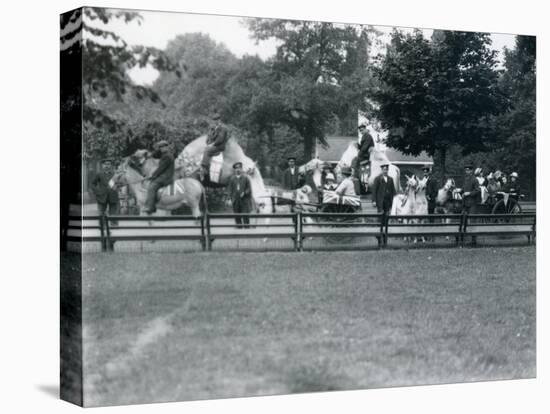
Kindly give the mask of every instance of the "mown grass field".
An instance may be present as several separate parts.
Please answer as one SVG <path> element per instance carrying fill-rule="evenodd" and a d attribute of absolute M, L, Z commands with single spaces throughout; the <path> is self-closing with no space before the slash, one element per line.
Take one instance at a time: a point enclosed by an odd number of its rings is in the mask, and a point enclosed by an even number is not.
<path fill-rule="evenodd" d="M 84 355 L 84 401 L 86 405 L 101 405 L 259 395 L 533 377 L 535 373 L 535 248 L 531 247 L 489 249 L 454 249 L 316 253 L 130 254 L 87 254 L 83 263 Z"/>

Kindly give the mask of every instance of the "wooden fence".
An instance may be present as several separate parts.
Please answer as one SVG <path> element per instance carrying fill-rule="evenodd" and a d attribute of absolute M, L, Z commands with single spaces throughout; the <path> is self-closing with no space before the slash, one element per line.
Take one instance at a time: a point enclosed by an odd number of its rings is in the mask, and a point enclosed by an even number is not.
<path fill-rule="evenodd" d="M 462 214 L 407 216 L 384 216 L 380 214 L 350 213 L 306 213 L 298 212 L 283 214 L 220 214 L 208 213 L 199 219 L 189 216 L 111 216 L 107 217 L 95 216 L 71 216 L 64 236 L 65 242 L 100 242 L 102 251 L 113 250 L 114 243 L 120 241 L 192 240 L 200 242 L 201 250 L 213 250 L 216 240 L 227 239 L 291 239 L 294 251 L 304 251 L 304 240 L 318 238 L 375 238 L 377 248 L 400 247 L 390 240 L 409 238 L 429 238 L 443 237 L 454 240 L 456 246 L 463 246 L 466 240 L 475 243 L 478 236 L 526 236 L 529 244 L 535 242 L 536 232 L 536 213 L 506 214 L 493 215 L 485 214 Z"/>

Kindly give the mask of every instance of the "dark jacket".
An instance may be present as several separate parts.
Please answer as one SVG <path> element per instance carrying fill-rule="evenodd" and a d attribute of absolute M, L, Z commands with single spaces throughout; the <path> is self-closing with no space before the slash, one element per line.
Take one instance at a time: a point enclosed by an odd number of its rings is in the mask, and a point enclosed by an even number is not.
<path fill-rule="evenodd" d="M 282 176 L 282 184 L 285 189 L 293 190 L 298 188 L 302 185 L 303 179 L 298 172 L 298 167 L 294 167 L 294 174 L 291 174 L 290 168 L 285 169 Z"/>
<path fill-rule="evenodd" d="M 252 208 L 251 187 L 249 178 L 243 174 L 238 178 L 235 174 L 230 178 L 228 186 L 228 190 L 230 198 L 232 202 L 234 212 L 250 212 Z M 243 195 L 241 198 L 241 193 Z"/>
<path fill-rule="evenodd" d="M 387 182 L 385 182 L 382 174 L 379 174 L 374 180 L 372 187 L 372 199 L 376 204 L 376 205 L 380 210 L 384 204 L 385 200 L 387 206 L 389 202 L 390 207 L 396 192 L 394 182 L 392 178 L 388 176 L 387 178 Z"/>
<path fill-rule="evenodd" d="M 514 184 L 511 180 L 504 185 L 502 191 L 508 193 L 520 194 L 521 192 L 521 188 L 519 183 L 517 180 Z"/>
<path fill-rule="evenodd" d="M 174 158 L 169 154 L 164 154 L 160 159 L 157 169 L 152 173 L 151 177 L 151 181 L 155 181 L 160 183 L 164 185 L 169 185 L 173 182 L 174 178 Z"/>
<path fill-rule="evenodd" d="M 359 151 L 357 157 L 357 164 L 361 161 L 367 159 L 369 159 L 369 149 L 374 147 L 375 144 L 373 138 L 367 130 L 362 136 L 359 146 Z"/>
<path fill-rule="evenodd" d="M 438 186 L 436 180 L 431 176 L 429 176 L 427 181 L 426 184 L 426 197 L 430 205 L 435 205 L 437 197 L 438 191 Z"/>
<path fill-rule="evenodd" d="M 93 192 L 98 203 L 102 204 L 111 203 L 118 203 L 119 199 L 118 194 L 118 190 L 109 188 L 109 182 L 112 178 L 112 174 L 106 174 L 100 171 L 93 179 L 91 183 Z"/>
<path fill-rule="evenodd" d="M 220 152 L 224 150 L 230 134 L 227 128 L 224 125 L 220 124 L 211 129 L 208 134 L 206 143 L 208 145 L 212 145 L 217 148 Z"/>
<path fill-rule="evenodd" d="M 463 186 L 463 193 L 470 192 L 470 196 L 463 196 L 463 203 L 465 207 L 469 207 L 474 206 L 481 202 L 481 193 L 478 180 L 473 174 L 469 176 L 465 176 Z"/>

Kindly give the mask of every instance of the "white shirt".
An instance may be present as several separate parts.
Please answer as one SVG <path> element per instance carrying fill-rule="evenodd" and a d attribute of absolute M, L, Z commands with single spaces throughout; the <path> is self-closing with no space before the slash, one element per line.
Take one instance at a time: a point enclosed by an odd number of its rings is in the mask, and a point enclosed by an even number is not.
<path fill-rule="evenodd" d="M 349 177 L 347 177 L 341 182 L 335 190 L 337 194 L 344 196 L 356 196 L 355 187 L 353 180 Z"/>

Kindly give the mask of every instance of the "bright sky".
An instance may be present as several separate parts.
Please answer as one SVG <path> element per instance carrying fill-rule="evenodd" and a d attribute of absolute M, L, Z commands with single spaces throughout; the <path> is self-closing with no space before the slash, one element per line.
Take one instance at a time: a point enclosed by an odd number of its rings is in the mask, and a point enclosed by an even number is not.
<path fill-rule="evenodd" d="M 274 40 L 263 41 L 257 44 L 249 36 L 249 32 L 243 24 L 243 17 L 238 17 L 182 13 L 150 11 L 139 11 L 143 19 L 140 26 L 136 21 L 127 24 L 120 20 L 114 20 L 104 27 L 114 32 L 124 39 L 129 45 L 137 45 L 152 46 L 163 49 L 167 46 L 168 42 L 180 34 L 196 32 L 206 33 L 213 39 L 224 44 L 236 55 L 240 57 L 246 54 L 254 55 L 256 54 L 265 59 L 275 54 L 276 44 Z M 157 78 L 158 72 L 151 68 L 131 70 L 130 75 L 134 81 L 140 84 L 150 84 Z M 493 48 L 501 53 L 504 46 L 514 48 L 514 34 L 492 34 Z M 383 42 L 388 42 L 392 26 L 373 26 L 385 34 L 381 37 Z M 432 29 L 424 29 L 425 36 L 431 36 Z M 405 31 L 413 31 L 409 28 L 401 28 Z"/>

